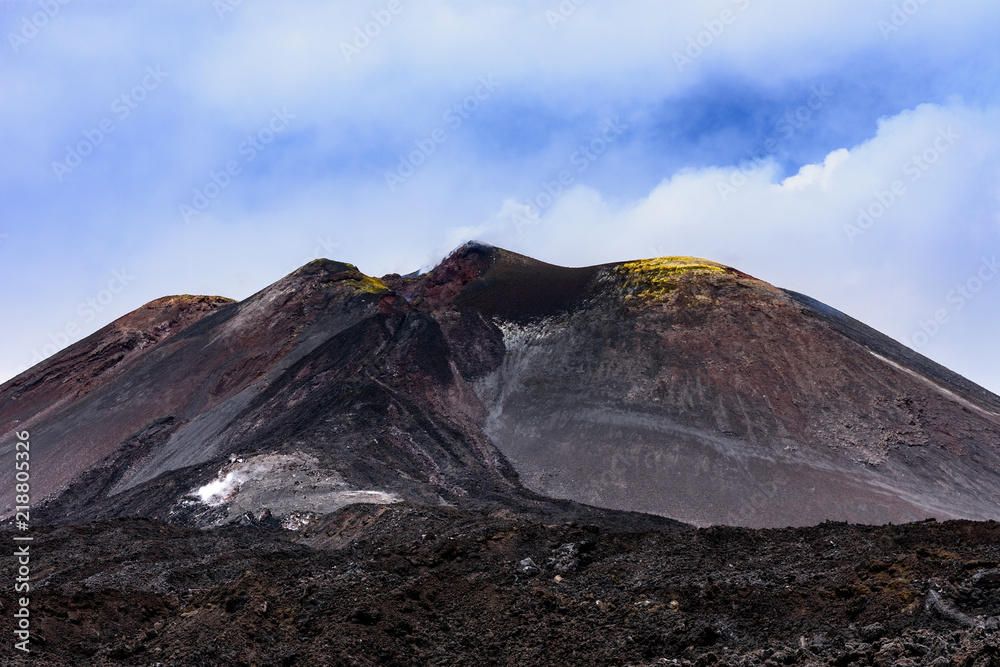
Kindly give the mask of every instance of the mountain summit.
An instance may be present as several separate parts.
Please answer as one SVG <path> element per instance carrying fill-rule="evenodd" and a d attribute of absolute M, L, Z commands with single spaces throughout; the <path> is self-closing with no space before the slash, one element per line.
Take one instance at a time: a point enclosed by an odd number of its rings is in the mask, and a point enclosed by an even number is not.
<path fill-rule="evenodd" d="M 469 242 L 423 275 L 368 277 L 351 264 L 317 259 L 240 303 L 216 297 L 172 297 L 152 302 L 0 386 L 0 427 L 8 444 L 14 431 L 31 430 L 35 497 L 47 497 L 43 517 L 53 521 L 143 515 L 202 525 L 277 520 L 290 528 L 353 502 L 412 503 L 510 511 L 537 518 L 656 523 L 655 515 L 698 525 L 786 526 L 833 520 L 876 524 L 930 518 L 1000 519 L 1000 398 L 832 308 L 710 260 L 673 256 L 572 269 L 555 266 L 491 246 Z"/>

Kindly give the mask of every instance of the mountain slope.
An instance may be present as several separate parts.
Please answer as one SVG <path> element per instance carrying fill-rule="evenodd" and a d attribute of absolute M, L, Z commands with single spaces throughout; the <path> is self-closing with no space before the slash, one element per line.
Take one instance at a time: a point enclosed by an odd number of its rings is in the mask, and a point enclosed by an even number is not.
<path fill-rule="evenodd" d="M 806 525 L 830 519 L 869 523 L 901 522 L 929 517 L 986 519 L 1000 517 L 1000 399 L 833 309 L 706 259 L 664 258 L 580 268 L 557 267 L 493 247 L 470 243 L 423 276 L 370 278 L 348 264 L 318 259 L 240 303 L 195 296 L 155 301 L 0 387 L 0 425 L 6 450 L 16 429 L 32 431 L 33 497 L 49 501 L 41 516 L 53 522 L 140 514 L 201 525 L 231 522 L 279 522 L 292 527 L 353 502 L 447 504 L 471 509 L 508 510 L 545 521 L 576 519 L 637 527 L 656 524 L 656 518 L 615 512 L 642 512 L 692 523 L 758 526 Z"/>
<path fill-rule="evenodd" d="M 1000 508 L 1000 399 L 859 323 L 803 297 L 795 297 L 733 269 L 694 258 L 659 259 L 578 269 L 549 268 L 500 250 L 471 247 L 459 252 L 423 281 L 437 283 L 434 273 L 462 274 L 453 264 L 484 267 L 448 303 L 466 317 L 477 312 L 503 330 L 504 362 L 474 384 L 490 415 L 484 428 L 530 488 L 542 493 L 600 505 L 663 514 L 699 525 L 720 523 L 756 526 L 803 525 L 829 519 L 871 523 L 898 522 L 929 517 L 997 518 Z"/>
<path fill-rule="evenodd" d="M 677 524 L 666 519 L 581 507 L 574 502 L 544 498 L 521 487 L 514 472 L 479 427 L 485 415 L 472 389 L 458 374 L 437 321 L 351 265 L 318 259 L 242 302 L 225 304 L 149 349 L 126 370 L 51 408 L 27 416 L 15 410 L 28 399 L 44 403 L 45 383 L 25 386 L 32 374 L 25 374 L 0 387 L 0 420 L 8 431 L 27 429 L 32 433 L 33 497 L 48 503 L 33 514 L 47 521 L 89 520 L 125 515 L 149 516 L 205 525 L 241 520 L 280 522 L 290 527 L 353 502 L 452 504 L 481 509 L 505 509 L 544 520 L 585 519 L 599 523 L 668 528 Z M 100 332 L 75 347 L 103 346 Z M 75 359 L 81 353 L 72 347 L 66 353 Z"/>

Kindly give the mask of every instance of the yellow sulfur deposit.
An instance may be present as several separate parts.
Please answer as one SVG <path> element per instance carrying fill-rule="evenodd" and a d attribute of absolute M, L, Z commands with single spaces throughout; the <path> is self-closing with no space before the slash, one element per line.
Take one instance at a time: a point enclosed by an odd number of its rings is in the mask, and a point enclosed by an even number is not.
<path fill-rule="evenodd" d="M 727 273 L 729 269 L 723 265 L 712 261 L 694 257 L 674 256 L 625 262 L 616 266 L 615 271 L 622 280 L 629 296 L 646 299 L 654 299 L 668 294 L 678 287 L 678 279 L 685 274 Z"/>
<path fill-rule="evenodd" d="M 362 274 L 360 279 L 353 279 L 349 282 L 353 282 L 358 289 L 372 294 L 388 292 L 389 288 L 378 279 Z"/>

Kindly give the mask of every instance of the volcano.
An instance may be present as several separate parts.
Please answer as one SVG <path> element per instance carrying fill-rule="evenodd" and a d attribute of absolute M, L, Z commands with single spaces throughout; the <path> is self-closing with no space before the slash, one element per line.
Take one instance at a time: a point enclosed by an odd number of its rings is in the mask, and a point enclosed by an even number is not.
<path fill-rule="evenodd" d="M 471 511 L 504 512 L 545 522 L 573 520 L 635 528 L 722 525 L 753 527 L 808 526 L 828 520 L 876 525 L 928 519 L 1000 519 L 1000 398 L 872 329 L 804 295 L 775 287 L 728 266 L 693 257 L 666 257 L 579 268 L 562 268 L 480 243 L 468 243 L 424 275 L 369 277 L 348 263 L 318 259 L 241 302 L 210 296 L 172 296 L 153 301 L 0 386 L 0 427 L 5 454 L 13 449 L 17 431 L 31 433 L 33 514 L 51 524 L 139 516 L 199 527 L 267 523 L 295 528 L 354 503 L 448 506 Z M 14 498 L 13 479 L 5 477 L 4 498 Z"/>

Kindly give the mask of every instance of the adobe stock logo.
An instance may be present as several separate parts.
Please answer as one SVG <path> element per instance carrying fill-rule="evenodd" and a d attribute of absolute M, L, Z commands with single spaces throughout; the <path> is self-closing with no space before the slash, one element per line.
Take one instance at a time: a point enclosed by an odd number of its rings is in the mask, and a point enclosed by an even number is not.
<path fill-rule="evenodd" d="M 545 12 L 545 17 L 551 29 L 554 31 L 558 28 L 559 24 L 568 20 L 577 10 L 581 6 L 587 2 L 587 0 L 562 0 L 557 6 Z"/>
<path fill-rule="evenodd" d="M 448 140 L 449 134 L 443 127 L 436 127 L 424 138 L 414 140 L 415 149 L 406 155 L 399 155 L 399 161 L 396 170 L 384 172 L 384 177 L 390 192 L 394 192 L 424 164 L 436 152 L 437 148 Z M 478 84 L 472 93 L 443 113 L 442 120 L 453 130 L 459 129 L 481 105 L 494 95 L 501 85 L 492 74 L 478 77 Z"/>
<path fill-rule="evenodd" d="M 111 271 L 111 278 L 103 288 L 77 305 L 76 314 L 79 319 L 73 319 L 68 321 L 59 329 L 48 334 L 49 342 L 41 348 L 32 350 L 33 355 L 30 364 L 22 368 L 18 373 L 34 365 L 76 341 L 82 333 L 80 319 L 85 324 L 89 324 L 115 300 L 118 294 L 122 293 L 136 278 L 125 269 Z"/>
<path fill-rule="evenodd" d="M 185 223 L 190 223 L 192 219 L 208 209 L 212 201 L 218 198 L 231 184 L 234 178 L 242 172 L 242 166 L 238 160 L 233 159 L 228 161 L 221 170 L 210 170 L 207 181 L 201 186 L 193 189 L 193 196 L 189 204 L 183 203 L 178 206 L 181 217 Z M 280 109 L 274 108 L 269 122 L 256 133 L 249 136 L 237 146 L 237 154 L 244 157 L 244 163 L 248 164 L 257 158 L 278 135 L 286 130 L 290 120 L 294 119 L 295 115 L 288 112 L 287 107 Z"/>
<path fill-rule="evenodd" d="M 907 184 L 901 179 L 895 179 L 888 185 L 887 189 L 874 191 L 872 199 L 868 205 L 858 209 L 858 215 L 855 224 L 845 223 L 843 228 L 849 242 L 853 244 L 856 238 L 864 234 L 876 224 L 908 191 Z M 953 146 L 961 136 L 950 127 L 946 129 L 940 127 L 934 141 L 923 150 L 914 154 L 901 165 L 901 172 L 913 183 L 920 181 L 927 173 Z"/>
<path fill-rule="evenodd" d="M 782 144 L 776 136 L 771 136 L 756 149 L 746 151 L 751 160 L 742 160 L 730 174 L 727 180 L 718 180 L 716 186 L 723 203 L 749 182 L 749 178 L 757 170 L 766 165 L 768 159 L 777 153 Z M 775 126 L 775 131 L 779 133 L 784 141 L 788 141 L 811 120 L 816 116 L 834 94 L 823 84 L 810 87 L 810 94 L 804 103 L 793 109 L 787 109 Z"/>
<path fill-rule="evenodd" d="M 233 13 L 242 4 L 243 0 L 214 0 L 213 7 L 215 10 L 219 21 L 221 22 L 225 19 L 227 14 Z"/>
<path fill-rule="evenodd" d="M 884 40 L 887 41 L 893 33 L 897 32 L 909 22 L 911 18 L 919 12 L 928 0 L 905 0 L 900 4 L 893 4 L 893 10 L 887 19 L 880 19 L 876 22 L 876 26 L 879 30 Z"/>
<path fill-rule="evenodd" d="M 38 5 L 42 11 L 35 12 L 30 17 L 26 16 L 22 17 L 21 26 L 18 32 L 8 32 L 8 39 L 15 54 L 32 39 L 38 35 L 40 30 L 47 26 L 52 19 L 61 11 L 62 6 L 68 5 L 71 0 L 39 0 Z"/>
<path fill-rule="evenodd" d="M 96 128 L 82 130 L 83 139 L 75 144 L 66 146 L 66 154 L 63 162 L 53 161 L 51 165 L 58 182 L 62 182 L 65 176 L 81 165 L 86 157 L 92 154 L 117 127 L 116 121 L 106 117 L 99 121 Z M 127 119 L 149 95 L 152 91 L 156 90 L 169 75 L 158 66 L 147 66 L 143 77 L 131 90 L 116 97 L 110 105 L 110 110 L 119 123 Z"/>
<path fill-rule="evenodd" d="M 382 34 L 383 29 L 388 28 L 395 18 L 403 11 L 404 7 L 399 0 L 390 0 L 384 9 L 371 12 L 372 20 L 365 23 L 363 27 L 357 25 L 354 30 L 354 38 L 351 43 L 345 42 L 340 43 L 340 49 L 347 63 L 351 62 L 353 58 L 359 55 L 371 45 L 372 41 Z"/>
<path fill-rule="evenodd" d="M 320 258 L 327 258 L 331 259 L 335 257 L 335 250 L 340 249 L 340 244 L 335 242 L 331 236 L 328 235 L 324 238 L 317 236 L 316 243 L 311 255 L 302 260 L 303 265 Z"/>
<path fill-rule="evenodd" d="M 525 226 L 538 225 L 541 221 L 541 213 L 553 206 L 558 199 L 576 183 L 574 171 L 568 168 L 562 168 L 549 179 L 542 180 L 538 191 L 522 203 L 514 203 L 514 209 L 508 218 L 520 235 Z M 569 165 L 575 167 L 577 173 L 583 173 L 607 151 L 611 146 L 630 127 L 617 117 L 605 120 L 601 129 L 585 144 L 579 146 L 568 158 Z"/>
<path fill-rule="evenodd" d="M 698 59 L 724 34 L 728 27 L 736 23 L 738 16 L 732 9 L 723 9 L 716 18 L 706 20 L 702 22 L 704 29 L 695 34 L 688 37 L 686 46 L 683 51 L 674 51 L 673 60 L 678 70 L 681 74 L 686 67 L 692 64 Z M 731 0 L 742 12 L 750 7 L 752 0 Z"/>
<path fill-rule="evenodd" d="M 991 257 L 982 257 L 980 265 L 974 273 L 965 281 L 957 284 L 946 294 L 945 299 L 948 306 L 936 310 L 930 318 L 918 322 L 919 329 L 911 334 L 908 342 L 905 338 L 903 342 L 909 345 L 913 350 L 919 350 L 928 344 L 951 320 L 953 314 L 962 311 L 984 288 L 991 281 L 1000 273 L 1000 264 L 995 254 Z"/>

